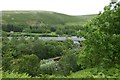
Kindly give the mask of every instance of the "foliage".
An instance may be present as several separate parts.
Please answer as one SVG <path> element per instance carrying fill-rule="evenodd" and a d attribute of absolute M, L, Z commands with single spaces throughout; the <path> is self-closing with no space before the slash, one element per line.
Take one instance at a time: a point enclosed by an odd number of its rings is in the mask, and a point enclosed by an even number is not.
<path fill-rule="evenodd" d="M 72 75 L 66 76 L 69 78 L 116 78 L 114 79 L 119 78 L 120 78 L 119 71 L 119 69 L 115 68 L 108 69 L 98 68 L 90 68 L 88 69 L 83 70 L 70 74 Z"/>
<path fill-rule="evenodd" d="M 8 71 L 4 72 L 3 70 L 2 74 L 2 78 L 30 78 L 32 77 L 27 74 L 25 73 L 20 74 L 17 72 L 10 72 Z"/>
<path fill-rule="evenodd" d="M 35 78 L 92 78 L 90 79 L 97 78 L 120 78 L 120 53 L 120 26 L 120 4 L 111 2 L 109 6 L 105 6 L 104 11 L 104 12 L 98 15 L 92 20 L 84 25 L 76 22 L 76 20 L 78 21 L 75 16 L 69 16 L 61 14 L 54 13 L 50 14 L 45 14 L 37 12 L 33 14 L 34 13 L 24 13 L 4 12 L 3 21 L 4 23 L 3 28 L 4 26 L 3 36 L 2 50 L 3 56 L 2 54 L 3 59 L 2 64 L 3 73 L 3 78 L 17 78 L 21 77 L 28 78 L 32 77 Z M 82 36 L 82 35 L 86 38 L 86 42 L 81 42 L 83 46 L 81 48 L 79 47 L 74 47 L 74 45 L 73 41 L 69 40 L 69 39 L 63 42 L 59 42 L 52 40 L 39 40 L 38 37 L 38 36 L 44 36 L 52 35 L 53 36 L 67 36 L 75 36 L 73 35 Z M 35 37 L 27 38 L 25 39 L 24 35 L 31 35 Z M 60 59 L 56 61 L 57 60 L 53 60 L 57 57 L 60 57 Z M 7 39 L 9 38 L 4 36 L 10 36 L 13 38 L 9 39 Z M 21 38 L 13 37 L 14 36 L 22 37 Z M 27 17 L 23 20 L 23 17 L 23 16 Z M 16 31 L 14 32 L 8 33 L 10 32 L 9 31 Z M 42 17 L 37 17 L 37 15 L 41 16 Z M 44 16 L 43 20 L 40 19 Z M 83 17 L 83 21 L 84 23 L 84 19 Z M 8 32 L 4 32 L 4 31 L 8 31 Z M 73 22 L 75 21 L 76 23 Z M 21 25 L 18 24 L 23 24 Z M 40 34 L 37 33 L 42 33 Z"/>
<path fill-rule="evenodd" d="M 65 55 L 62 57 L 58 63 L 59 67 L 56 69 L 60 72 L 57 74 L 61 74 L 65 76 L 69 75 L 72 70 L 73 72 L 77 70 L 78 66 L 77 65 L 77 57 L 76 53 L 78 53 L 73 51 L 75 50 L 70 50 L 68 51 L 67 51 Z"/>
<path fill-rule="evenodd" d="M 46 37 L 44 36 L 49 37 L 57 37 L 58 36 L 55 32 L 47 33 L 34 33 L 22 32 L 14 32 L 11 36 L 11 33 L 9 32 L 4 32 L 3 30 L 2 36 L 5 36 L 3 37 L 7 36 L 10 37 L 8 36 L 15 37 L 26 36 L 33 37 L 37 36 L 42 37 Z"/>
<path fill-rule="evenodd" d="M 40 65 L 39 70 L 39 74 L 43 74 L 43 75 L 48 74 L 50 75 L 53 74 L 51 75 L 55 74 L 56 68 L 58 63 L 52 60 L 41 60 L 40 63 L 39 67 Z M 41 76 L 42 75 L 40 75 L 40 76 Z"/>
<path fill-rule="evenodd" d="M 68 49 L 72 49 L 73 48 L 73 44 L 74 44 L 72 40 L 68 39 L 64 41 L 64 43 Z"/>
<path fill-rule="evenodd" d="M 39 59 L 36 55 L 32 54 L 30 55 L 25 55 L 22 57 L 18 59 L 14 59 L 10 61 L 13 63 L 11 65 L 11 69 L 15 71 L 16 72 L 22 73 L 26 73 L 32 76 L 34 76 L 38 74 L 38 69 L 39 65 L 38 67 L 39 61 Z"/>
<path fill-rule="evenodd" d="M 22 25 L 14 24 L 9 24 L 5 25 L 2 25 L 3 32 L 4 31 L 8 32 L 13 31 L 18 32 L 22 32 L 23 28 L 23 26 Z"/>
<path fill-rule="evenodd" d="M 65 49 L 68 49 L 66 45 L 62 42 L 59 42 L 51 40 L 46 41 L 34 39 L 32 40 L 29 39 L 25 40 L 24 37 L 18 38 L 20 39 L 14 38 L 13 37 L 10 41 L 8 38 L 4 37 L 3 39 L 2 52 L 3 54 L 7 55 L 9 54 L 15 58 L 22 56 L 20 55 L 30 54 L 34 54 L 38 56 L 40 60 L 41 59 L 45 59 L 54 57 L 59 56 L 63 54 Z M 17 43 L 17 47 L 16 45 Z"/>
<path fill-rule="evenodd" d="M 86 26 L 83 32 L 82 32 L 86 39 L 83 53 L 81 53 L 85 55 L 84 61 L 83 59 L 83 64 L 88 67 L 101 66 L 108 68 L 117 65 L 115 64 L 120 64 L 120 53 L 119 55 L 120 51 L 120 45 L 119 47 L 120 41 L 120 33 L 119 29 L 120 23 L 119 24 L 120 20 L 120 15 L 119 17 L 120 11 L 120 6 L 116 3 L 112 4 L 111 2 L 110 5 L 105 7 L 103 13 L 99 15 L 94 19 L 85 25 Z"/>
<path fill-rule="evenodd" d="M 6 37 L 3 37 L 3 42 L 2 49 L 3 57 L 2 66 L 4 71 L 8 71 L 7 70 L 16 72 L 21 73 L 26 73 L 32 76 L 36 76 L 40 74 L 58 74 L 59 72 L 60 71 L 56 71 L 56 67 L 60 69 L 61 71 L 62 67 L 66 67 L 65 66 L 61 66 L 61 67 L 58 65 L 59 63 L 53 61 L 52 63 L 50 62 L 49 62 L 46 64 L 41 64 L 41 62 L 45 60 L 42 59 L 45 59 L 49 61 L 50 58 L 54 58 L 56 57 L 65 55 L 67 53 L 65 52 L 70 50 L 68 49 L 73 49 L 73 42 L 70 40 L 64 41 L 66 42 L 60 42 L 52 40 L 45 40 L 45 41 L 35 38 L 36 37 L 32 38 L 26 39 L 22 36 L 21 38 L 14 37 L 10 39 Z M 69 58 L 66 62 L 67 63 L 71 62 L 70 61 Z M 73 67 L 71 66 L 72 64 L 69 65 L 72 67 L 70 70 L 74 70 L 72 69 L 76 67 Z M 76 55 L 71 55 L 70 59 Z M 69 52 L 67 52 L 68 55 L 69 53 Z M 63 61 L 65 61 L 64 59 Z M 68 44 L 67 42 L 68 41 Z M 75 64 L 75 61 L 74 62 Z"/>
<path fill-rule="evenodd" d="M 42 25 L 34 26 L 28 26 L 22 25 L 22 26 L 18 24 L 9 24 L 1 26 L 3 27 L 3 36 L 7 36 L 5 35 L 14 37 L 19 36 L 37 36 L 35 35 L 40 36 L 54 36 L 52 37 L 56 36 L 60 36 L 64 35 L 69 36 L 76 36 L 77 32 L 76 34 L 76 31 L 81 30 L 83 29 L 82 25 L 77 23 L 78 24 L 72 24 L 68 23 L 63 25 L 62 24 L 58 25 L 54 25 L 54 27 L 46 24 Z M 11 33 L 12 32 L 14 33 Z"/>

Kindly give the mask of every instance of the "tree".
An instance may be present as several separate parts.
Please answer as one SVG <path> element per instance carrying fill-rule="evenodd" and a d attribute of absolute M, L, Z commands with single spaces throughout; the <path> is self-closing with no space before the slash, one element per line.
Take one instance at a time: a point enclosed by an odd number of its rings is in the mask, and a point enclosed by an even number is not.
<path fill-rule="evenodd" d="M 58 70 L 58 71 L 62 72 L 60 73 L 66 76 L 70 74 L 70 71 L 76 71 L 77 69 L 77 56 L 75 52 L 73 51 L 75 50 L 68 50 L 70 51 L 66 51 L 66 54 L 62 56 L 62 57 L 58 63 L 58 67 L 59 65 Z M 60 67 L 60 68 L 59 69 L 59 67 Z"/>
<path fill-rule="evenodd" d="M 85 28 L 83 32 L 82 32 L 86 39 L 85 43 L 86 45 L 84 49 L 85 59 L 83 63 L 87 65 L 85 66 L 88 66 L 88 63 L 91 67 L 95 66 L 99 66 L 108 67 L 115 66 L 115 65 L 120 63 L 120 59 L 119 61 L 120 55 L 120 46 L 117 44 L 120 44 L 120 15 L 119 16 L 120 12 L 120 5 L 117 4 L 119 3 L 110 3 L 110 5 L 109 6 L 105 6 L 104 11 L 103 13 L 99 15 L 94 19 L 85 25 Z M 110 6 L 111 5 L 113 6 Z"/>
<path fill-rule="evenodd" d="M 22 73 L 26 73 L 32 76 L 34 76 L 38 74 L 39 60 L 39 59 L 36 55 L 32 54 L 30 55 L 24 55 L 20 58 L 18 59 L 14 59 L 12 60 L 11 69 L 17 72 Z"/>
<path fill-rule="evenodd" d="M 74 44 L 72 40 L 68 39 L 64 41 L 64 43 L 67 48 L 72 49 L 73 48 L 73 44 Z"/>

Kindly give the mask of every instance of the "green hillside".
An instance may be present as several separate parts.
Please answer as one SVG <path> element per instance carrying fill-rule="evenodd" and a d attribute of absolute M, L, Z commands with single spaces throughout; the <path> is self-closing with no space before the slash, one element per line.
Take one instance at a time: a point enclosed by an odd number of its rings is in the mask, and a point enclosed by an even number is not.
<path fill-rule="evenodd" d="M 3 11 L 2 14 L 2 30 L 8 32 L 12 31 L 17 32 L 26 32 L 27 34 L 30 33 L 49 33 L 51 34 L 53 32 L 58 35 L 64 36 L 62 35 L 68 35 L 70 36 L 77 35 L 77 31 L 81 30 L 82 28 L 83 30 L 82 24 L 90 20 L 94 17 L 96 16 L 94 15 L 90 15 L 76 16 L 72 16 L 64 14 L 54 12 L 46 11 Z M 17 34 L 18 36 L 18 33 Z"/>
<path fill-rule="evenodd" d="M 56 80 L 57 78 L 61 80 L 75 80 L 97 80 L 95 79 L 102 80 L 120 80 L 120 14 L 120 5 L 119 3 L 111 2 L 109 5 L 104 7 L 104 11 L 100 14 L 95 16 L 96 17 L 91 20 L 87 22 L 84 22 L 92 18 L 94 16 L 89 15 L 81 16 L 71 16 L 63 14 L 61 14 L 53 12 L 34 12 L 36 11 L 17 12 L 13 11 L 9 12 L 3 12 L 3 20 L 4 24 L 2 26 L 2 35 L 1 39 L 2 39 L 0 46 L 1 48 L 2 58 L 0 58 L 2 62 L 2 66 L 0 66 L 0 74 L 1 74 L 0 78 L 4 80 L 8 79 L 9 80 L 20 78 L 20 79 L 24 78 L 26 80 L 25 78 L 39 79 L 47 80 L 45 79 L 52 80 Z M 77 37 L 84 37 L 86 40 L 78 42 Z M 54 36 L 58 37 L 60 41 L 55 40 L 54 41 Z M 67 38 L 63 41 L 60 40 L 64 39 L 59 37 L 65 37 Z M 52 37 L 53 40 L 46 40 L 51 38 L 48 37 Z M 73 40 L 70 40 L 69 37 L 72 37 Z M 44 36 L 40 38 L 40 36 Z"/>
<path fill-rule="evenodd" d="M 82 21 L 82 23 L 87 21 L 94 17 L 95 15 L 76 16 L 72 16 L 64 14 L 54 12 L 46 11 L 3 11 L 2 14 L 2 20 L 3 24 L 7 23 L 11 23 L 26 24 L 34 24 L 38 23 L 53 24 L 51 25 L 56 24 L 62 24 L 66 23 L 77 22 L 81 23 Z"/>

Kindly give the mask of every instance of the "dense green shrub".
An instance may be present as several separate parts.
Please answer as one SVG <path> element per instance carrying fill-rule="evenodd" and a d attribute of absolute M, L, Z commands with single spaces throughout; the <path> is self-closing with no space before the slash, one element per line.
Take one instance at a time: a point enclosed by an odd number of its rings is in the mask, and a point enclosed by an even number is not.
<path fill-rule="evenodd" d="M 86 66 L 92 67 L 97 66 L 110 67 L 117 65 L 115 64 L 120 64 L 120 53 L 119 55 L 120 51 L 120 26 L 119 28 L 120 24 L 120 6 L 116 3 L 112 4 L 111 2 L 110 5 L 105 7 L 103 13 L 99 15 L 94 19 L 85 25 L 85 28 L 83 32 L 82 32 L 86 39 L 83 53 L 81 53 L 85 55 L 83 62 Z"/>
<path fill-rule="evenodd" d="M 5 25 L 6 24 L 2 25 L 2 30 L 5 31 L 10 32 L 11 31 L 18 32 L 22 32 L 23 28 L 23 25 L 13 24 L 9 24 Z"/>
<path fill-rule="evenodd" d="M 47 74 L 51 75 L 56 74 L 55 71 L 56 73 L 56 68 L 58 63 L 52 60 L 41 60 L 39 66 L 39 74 L 45 74 L 43 75 Z"/>
<path fill-rule="evenodd" d="M 34 76 L 38 74 L 39 60 L 39 59 L 36 55 L 32 54 L 30 55 L 25 55 L 18 59 L 14 59 L 10 61 L 12 62 L 10 69 L 13 69 L 11 70 L 17 72 L 22 73 L 26 73 L 32 76 Z"/>
<path fill-rule="evenodd" d="M 77 63 L 77 58 L 78 58 L 76 54 L 77 52 L 76 50 L 76 52 L 74 50 L 70 50 L 66 51 L 66 54 L 62 57 L 58 63 L 58 69 L 57 67 L 59 74 L 66 76 L 69 75 L 72 70 L 74 72 L 77 71 L 78 66 Z"/>

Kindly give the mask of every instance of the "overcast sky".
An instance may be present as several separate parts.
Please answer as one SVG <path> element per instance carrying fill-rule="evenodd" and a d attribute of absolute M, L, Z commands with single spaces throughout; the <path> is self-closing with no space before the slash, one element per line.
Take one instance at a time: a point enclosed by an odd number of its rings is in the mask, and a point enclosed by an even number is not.
<path fill-rule="evenodd" d="M 99 13 L 100 10 L 101 12 L 106 4 L 107 6 L 110 2 L 110 0 L 0 0 L 0 10 L 39 10 L 52 11 L 66 14 L 71 15 L 79 15 L 94 14 Z"/>

